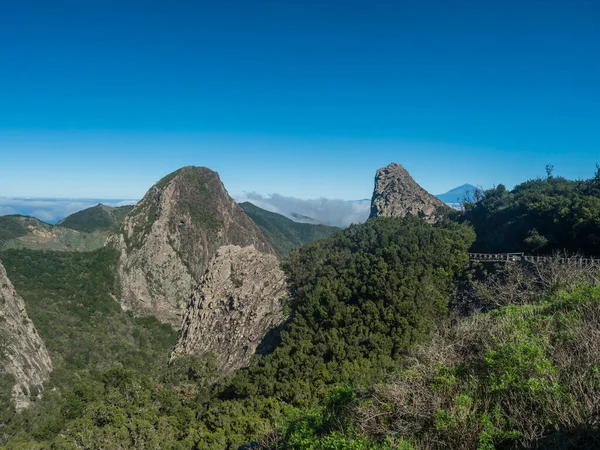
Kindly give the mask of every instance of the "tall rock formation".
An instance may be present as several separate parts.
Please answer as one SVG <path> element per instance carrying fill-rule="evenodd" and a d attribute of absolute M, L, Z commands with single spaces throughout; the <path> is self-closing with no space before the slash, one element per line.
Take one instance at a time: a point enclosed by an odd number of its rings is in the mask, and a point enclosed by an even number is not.
<path fill-rule="evenodd" d="M 27 314 L 23 300 L 16 292 L 8 277 L 4 268 L 0 262 L 0 374 L 7 374 L 13 377 L 15 382 L 12 392 L 16 410 L 19 411 L 28 407 L 33 399 L 41 396 L 43 384 L 47 380 L 52 369 L 52 362 L 44 344 Z"/>
<path fill-rule="evenodd" d="M 408 215 L 416 215 L 431 223 L 434 222 L 450 209 L 447 205 L 426 191 L 416 183 L 404 167 L 396 163 L 392 163 L 387 166 L 378 170 L 375 179 L 375 187 L 371 203 L 371 211 L 370 218 L 377 217 L 404 217 Z"/>
<path fill-rule="evenodd" d="M 270 330 L 283 322 L 285 318 L 282 309 L 282 301 L 287 295 L 284 274 L 279 267 L 279 262 L 274 255 L 261 253 L 251 246 L 243 247 L 231 245 L 221 247 L 211 262 L 197 289 L 192 296 L 175 349 L 172 355 L 172 359 L 185 355 L 204 355 L 210 353 L 215 353 L 218 368 L 226 374 L 248 365 L 259 343 Z"/>
<path fill-rule="evenodd" d="M 160 320 L 176 327 L 180 325 L 190 294 L 197 285 L 208 266 L 210 260 L 221 246 L 230 244 L 244 246 L 252 245 L 260 252 L 272 254 L 272 249 L 259 229 L 227 193 L 217 173 L 207 168 L 187 166 L 165 177 L 151 188 L 125 219 L 120 232 L 107 239 L 107 245 L 115 245 L 120 250 L 119 271 L 120 290 L 119 297 L 122 307 L 139 315 L 154 315 Z"/>

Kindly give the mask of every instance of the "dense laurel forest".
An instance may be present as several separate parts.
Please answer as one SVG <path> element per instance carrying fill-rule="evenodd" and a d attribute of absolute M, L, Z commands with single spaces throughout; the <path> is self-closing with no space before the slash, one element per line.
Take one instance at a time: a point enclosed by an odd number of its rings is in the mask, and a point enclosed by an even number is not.
<path fill-rule="evenodd" d="M 55 367 L 43 398 L 34 408 L 19 415 L 12 414 L 10 402 L 4 397 L 0 403 L 2 417 L 6 420 L 0 430 L 0 443 L 5 443 L 9 435 L 12 442 L 50 440 L 77 411 L 75 392 L 79 389 L 94 389 L 106 370 L 126 367 L 142 374 L 153 374 L 157 367 L 166 363 L 170 349 L 175 343 L 176 334 L 172 329 L 152 318 L 135 318 L 123 312 L 111 296 L 115 284 L 114 269 L 118 255 L 108 248 L 92 252 L 62 252 L 23 250 L 8 250 L 0 253 L 0 257 L 14 286 L 26 302 L 27 311 L 47 347 Z M 6 383 L 0 391 L 6 392 Z"/>
<path fill-rule="evenodd" d="M 580 252 L 589 255 L 600 255 L 600 171 L 593 179 L 572 181 L 561 177 L 553 177 L 550 172 L 546 179 L 531 180 L 518 185 L 511 191 L 500 185 L 484 192 L 484 196 L 479 202 L 466 202 L 463 219 L 474 226 L 477 236 L 473 250 L 484 252 L 508 252 L 549 253 L 558 250 L 566 250 L 573 253 Z"/>
<path fill-rule="evenodd" d="M 0 446 L 10 449 L 81 448 L 90 449 L 136 448 L 207 449 L 425 449 L 596 448 L 600 446 L 600 279 L 597 266 L 565 267 L 558 259 L 530 265 L 468 265 L 468 250 L 550 253 L 564 249 L 598 256 L 596 236 L 600 236 L 600 198 L 596 180 L 570 181 L 552 176 L 523 183 L 510 192 L 501 186 L 487 191 L 480 201 L 465 204 L 465 211 L 433 225 L 414 217 L 371 219 L 294 250 L 281 262 L 290 286 L 286 322 L 268 336 L 250 366 L 225 379 L 217 371 L 212 357 L 186 357 L 167 365 L 176 332 L 151 318 L 136 318 L 122 311 L 111 295 L 115 290 L 114 268 L 118 255 L 108 248 L 86 253 L 3 250 L 0 257 L 54 361 L 55 370 L 42 399 L 27 411 L 16 415 L 10 407 L 10 379 L 0 379 Z"/>

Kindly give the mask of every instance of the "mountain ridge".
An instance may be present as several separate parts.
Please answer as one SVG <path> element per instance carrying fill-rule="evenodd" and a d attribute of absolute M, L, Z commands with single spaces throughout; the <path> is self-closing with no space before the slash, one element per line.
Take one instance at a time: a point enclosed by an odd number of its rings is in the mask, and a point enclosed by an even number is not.
<path fill-rule="evenodd" d="M 258 207 L 250 202 L 244 202 L 239 205 L 252 220 L 256 223 L 272 246 L 280 257 L 284 257 L 293 249 L 327 236 L 339 230 L 339 228 L 321 224 L 313 224 L 296 222 L 283 215 L 271 212 Z"/>
<path fill-rule="evenodd" d="M 444 193 L 435 195 L 437 198 L 448 204 L 452 204 L 459 203 L 466 198 L 471 200 L 475 200 L 475 192 L 483 192 L 482 189 L 468 183 L 463 184 L 463 185 L 455 187 Z"/>

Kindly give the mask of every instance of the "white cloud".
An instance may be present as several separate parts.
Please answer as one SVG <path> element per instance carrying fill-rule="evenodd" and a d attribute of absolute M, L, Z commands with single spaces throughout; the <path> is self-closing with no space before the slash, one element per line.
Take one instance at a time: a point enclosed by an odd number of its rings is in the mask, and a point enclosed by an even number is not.
<path fill-rule="evenodd" d="M 366 200 L 349 201 L 323 198 L 306 200 L 293 197 L 288 197 L 277 194 L 273 194 L 266 196 L 252 192 L 243 194 L 235 199 L 239 203 L 246 201 L 250 202 L 263 209 L 281 214 L 296 221 L 292 214 L 298 214 L 309 217 L 326 224 L 342 227 L 346 227 L 353 223 L 361 223 L 367 220 L 370 212 L 370 200 Z"/>

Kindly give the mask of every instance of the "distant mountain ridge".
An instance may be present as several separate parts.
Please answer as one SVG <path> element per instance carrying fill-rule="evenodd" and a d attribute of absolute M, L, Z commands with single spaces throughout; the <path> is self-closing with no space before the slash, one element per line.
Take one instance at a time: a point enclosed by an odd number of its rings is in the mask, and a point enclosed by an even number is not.
<path fill-rule="evenodd" d="M 11 248 L 17 249 L 22 248 L 45 250 L 72 251 L 91 251 L 101 248 L 109 234 L 117 229 L 133 206 L 112 207 L 100 204 L 94 207 L 82 210 L 67 217 L 55 225 L 49 224 L 30 216 L 18 215 L 10 215 L 0 216 L 0 249 Z"/>
<path fill-rule="evenodd" d="M 42 197 L 3 197 L 0 192 L 0 216 L 9 215 L 21 215 L 34 217 L 49 224 L 55 224 L 72 214 L 100 204 L 116 207 L 135 204 L 138 200 L 128 199 L 84 198 L 64 198 Z"/>
<path fill-rule="evenodd" d="M 278 255 L 282 257 L 286 256 L 292 249 L 328 236 L 339 230 L 339 228 L 321 224 L 316 224 L 294 221 L 280 214 L 264 210 L 249 202 L 245 202 L 238 204 L 252 220 L 256 223 Z"/>
<path fill-rule="evenodd" d="M 112 230 L 121 224 L 126 216 L 134 207 L 134 205 L 115 207 L 108 206 L 101 203 L 95 206 L 75 213 L 58 222 L 57 225 L 79 231 L 89 232 L 100 231 L 107 231 Z"/>
<path fill-rule="evenodd" d="M 478 191 L 482 192 L 482 189 L 475 186 L 467 183 L 457 187 L 450 190 L 445 193 L 436 195 L 436 197 L 446 203 L 450 204 L 459 203 L 466 198 L 470 199 L 474 199 L 474 194 Z"/>

